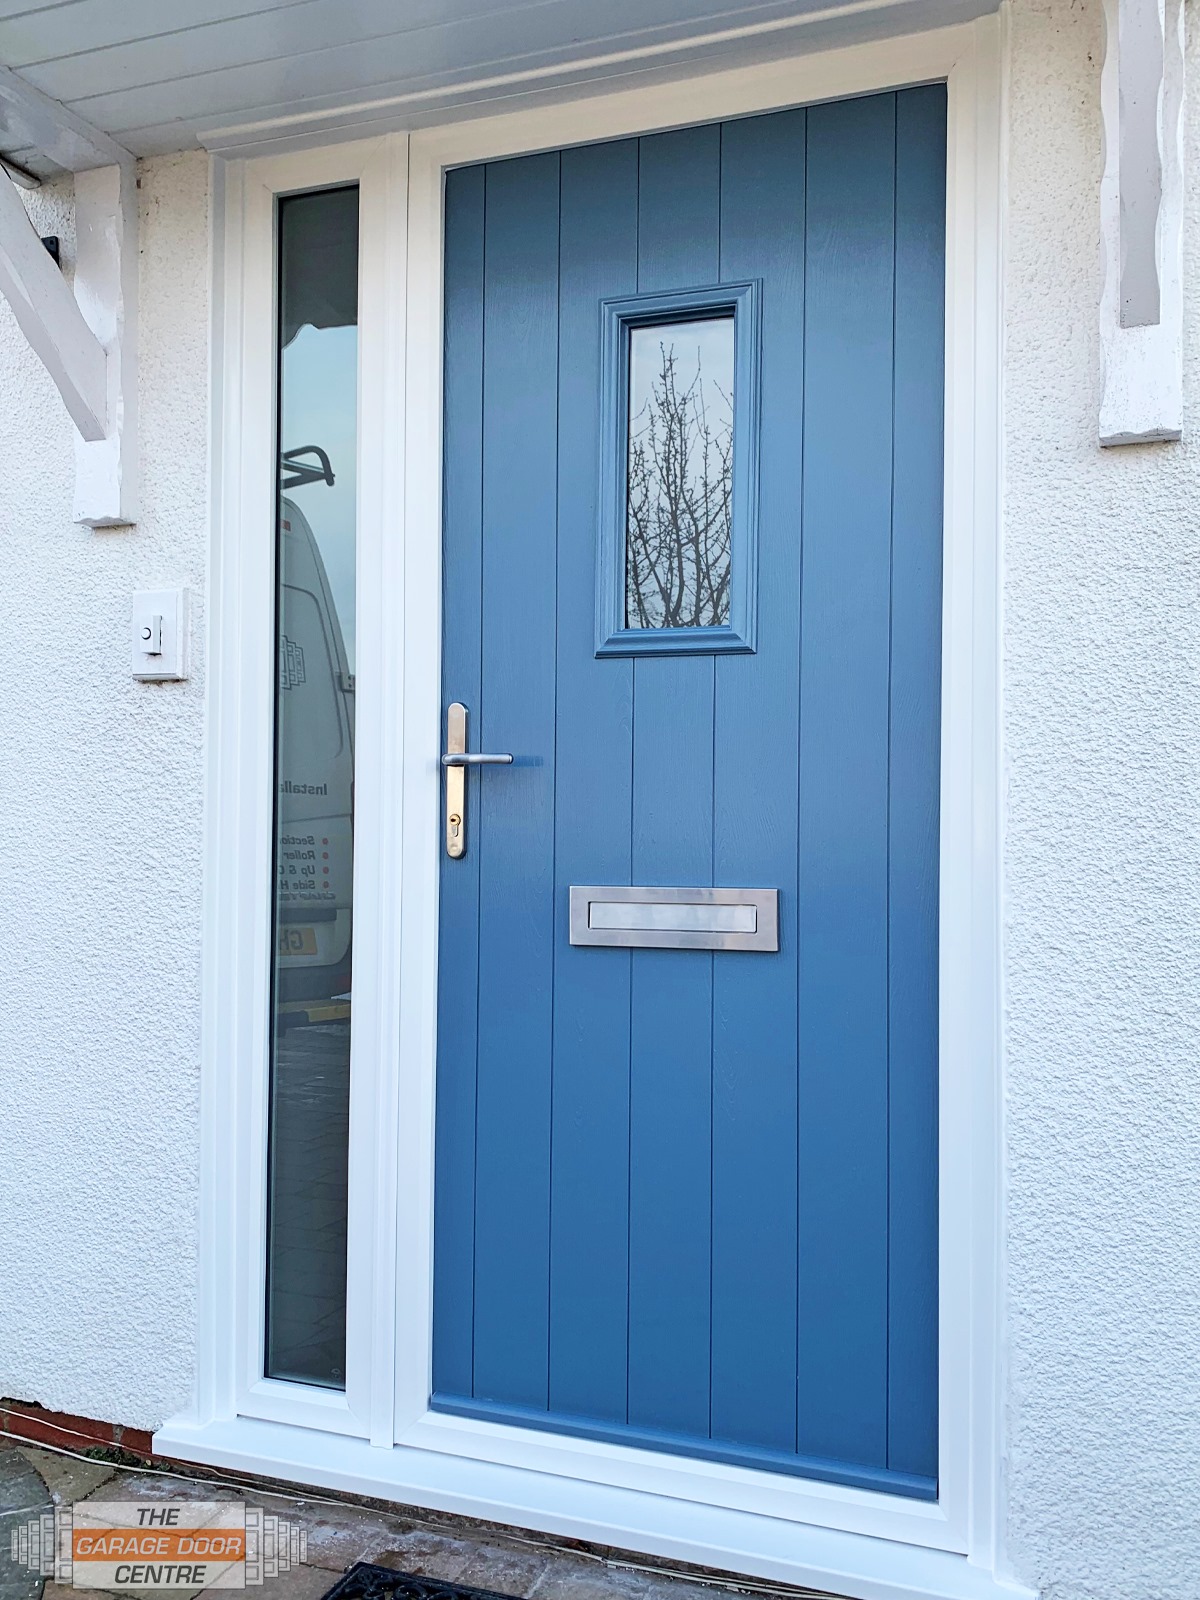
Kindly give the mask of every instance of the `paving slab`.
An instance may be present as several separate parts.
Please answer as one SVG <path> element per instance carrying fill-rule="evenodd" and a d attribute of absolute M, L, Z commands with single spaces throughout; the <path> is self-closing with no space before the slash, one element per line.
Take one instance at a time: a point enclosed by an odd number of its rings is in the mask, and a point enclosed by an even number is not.
<path fill-rule="evenodd" d="M 97 1459 L 85 1459 L 60 1454 L 35 1447 L 21 1446 L 20 1451 L 35 1469 L 45 1483 L 56 1505 L 70 1505 L 92 1493 L 115 1475 L 118 1469 L 113 1463 Z"/>
<path fill-rule="evenodd" d="M 23 1523 L 36 1519 L 51 1506 L 50 1495 L 43 1479 L 19 1448 L 0 1450 L 0 1600 L 38 1600 L 44 1584 L 40 1574 L 22 1567 L 9 1556 L 12 1532 Z"/>
<path fill-rule="evenodd" d="M 494 1590 L 502 1594 L 521 1597 L 529 1595 L 546 1572 L 554 1558 L 544 1547 L 529 1549 L 498 1544 L 477 1544 L 468 1562 L 456 1575 L 456 1581 L 475 1587 Z"/>
<path fill-rule="evenodd" d="M 42 1596 L 42 1600 L 115 1600 L 120 1591 L 84 1589 L 64 1586 L 47 1581 Z M 148 1595 L 155 1600 L 193 1600 L 202 1592 L 198 1589 L 182 1588 L 167 1590 L 150 1591 L 143 1589 L 126 1592 L 128 1599 L 147 1600 Z"/>
<path fill-rule="evenodd" d="M 100 1500 L 193 1501 L 220 1501 L 246 1498 L 242 1490 L 216 1482 L 204 1482 L 161 1474 L 154 1471 L 141 1472 L 118 1467 L 113 1476 L 80 1498 Z"/>
<path fill-rule="evenodd" d="M 172 1500 L 197 1501 L 225 1501 L 243 1498 L 238 1490 L 218 1483 L 200 1482 L 166 1475 L 153 1471 L 138 1471 L 117 1465 L 107 1477 L 101 1480 L 87 1493 L 77 1496 L 73 1503 L 137 1501 L 159 1502 Z M 170 1600 L 192 1600 L 202 1592 L 202 1587 L 165 1591 L 134 1591 L 138 1594 L 168 1595 Z M 104 1600 L 112 1600 L 116 1590 L 86 1591 L 102 1596 Z M 83 1592 L 72 1588 L 63 1592 L 63 1600 L 70 1600 Z"/>
<path fill-rule="evenodd" d="M 474 1541 L 449 1537 L 427 1529 L 416 1529 L 401 1538 L 392 1548 L 374 1559 L 378 1564 L 416 1575 L 449 1582 L 458 1580 L 477 1548 Z"/>
<path fill-rule="evenodd" d="M 261 1503 L 277 1515 L 301 1524 L 307 1532 L 307 1563 L 340 1574 L 359 1561 L 380 1562 L 381 1556 L 398 1548 L 414 1532 L 412 1524 L 399 1517 L 389 1518 L 370 1511 L 361 1511 L 351 1506 L 339 1507 L 263 1498 Z"/>
<path fill-rule="evenodd" d="M 641 1574 L 565 1555 L 550 1562 L 537 1584 L 530 1592 L 531 1600 L 648 1600 L 651 1595 L 674 1597 L 677 1579 L 656 1580 Z"/>
<path fill-rule="evenodd" d="M 240 1592 L 245 1596 L 252 1596 L 259 1600 L 319 1600 L 337 1581 L 337 1575 L 318 1567 L 300 1566 L 274 1579 L 269 1579 L 260 1585 L 253 1585 Z M 227 1589 L 212 1588 L 202 1592 L 212 1597 L 222 1596 L 227 1600 L 235 1592 Z"/>

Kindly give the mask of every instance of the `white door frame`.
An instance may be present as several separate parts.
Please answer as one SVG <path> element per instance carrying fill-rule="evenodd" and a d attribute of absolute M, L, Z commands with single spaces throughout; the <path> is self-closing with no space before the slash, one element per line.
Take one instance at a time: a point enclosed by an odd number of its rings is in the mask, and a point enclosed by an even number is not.
<path fill-rule="evenodd" d="M 218 250 L 213 338 L 216 406 L 211 602 L 200 1300 L 196 1404 L 155 1436 L 164 1451 L 863 1595 L 1015 1593 L 1002 1582 L 998 1326 L 1001 1249 L 999 604 L 1001 21 L 993 17 L 924 34 L 635 87 L 314 151 L 217 165 Z M 455 165 L 943 79 L 949 84 L 941 883 L 939 1499 L 934 1503 L 430 1412 L 434 1097 L 441 706 L 440 583 L 443 173 Z M 278 194 L 351 180 L 361 184 L 359 530 L 354 1001 L 346 1396 L 264 1378 L 262 1373 L 272 785 L 274 440 L 274 212 Z"/>

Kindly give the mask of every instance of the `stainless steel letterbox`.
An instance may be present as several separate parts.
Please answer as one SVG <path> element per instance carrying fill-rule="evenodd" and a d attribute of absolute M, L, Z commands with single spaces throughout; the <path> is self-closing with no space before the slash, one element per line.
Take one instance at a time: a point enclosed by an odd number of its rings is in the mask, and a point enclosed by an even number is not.
<path fill-rule="evenodd" d="M 574 945 L 773 952 L 778 950 L 778 890 L 761 889 L 600 886 L 570 886 L 570 943 Z"/>

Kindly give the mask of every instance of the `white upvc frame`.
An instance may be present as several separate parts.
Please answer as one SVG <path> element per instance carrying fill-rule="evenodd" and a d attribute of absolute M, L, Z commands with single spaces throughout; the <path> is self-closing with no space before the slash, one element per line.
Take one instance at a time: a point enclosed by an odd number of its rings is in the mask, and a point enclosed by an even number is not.
<path fill-rule="evenodd" d="M 1001 1555 L 1000 1308 L 1001 1220 L 999 544 L 1003 20 L 991 17 L 930 33 L 716 72 L 326 149 L 223 166 L 215 355 L 218 365 L 212 593 L 199 1378 L 195 1409 L 156 1436 L 166 1452 L 528 1525 L 864 1596 L 1014 1594 Z M 452 166 L 942 79 L 948 84 L 944 630 L 942 733 L 939 1501 L 932 1503 L 431 1412 L 433 1151 L 440 751 L 441 290 L 444 173 Z M 274 442 L 262 420 L 274 414 L 274 197 L 347 180 L 361 183 L 362 205 L 355 960 L 347 1396 L 260 1378 L 269 939 L 273 572 Z"/>
<path fill-rule="evenodd" d="M 392 733 L 400 716 L 398 639 L 386 598 L 399 590 L 402 553 L 390 512 L 402 495 L 403 467 L 388 430 L 402 431 L 407 153 L 402 135 L 215 169 L 223 228 L 217 238 L 213 331 L 217 418 L 212 441 L 215 534 L 210 557 L 209 698 L 201 1132 L 203 1159 L 197 1406 L 207 1416 L 247 1415 L 390 1441 L 395 1315 L 396 1053 L 399 832 L 393 801 L 397 762 Z M 267 1120 L 269 1065 L 275 612 L 274 531 L 278 492 L 276 408 L 276 209 L 280 195 L 352 183 L 360 189 L 360 349 L 358 389 L 356 828 L 377 844 L 378 860 L 355 853 L 355 996 L 351 1069 L 350 1138 L 355 1155 L 348 1232 L 348 1327 L 345 1393 L 263 1378 Z"/>

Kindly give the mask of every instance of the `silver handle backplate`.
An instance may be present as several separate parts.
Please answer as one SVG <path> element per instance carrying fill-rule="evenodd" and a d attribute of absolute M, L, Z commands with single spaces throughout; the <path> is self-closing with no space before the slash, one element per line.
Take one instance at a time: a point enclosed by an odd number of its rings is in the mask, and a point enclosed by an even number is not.
<path fill-rule="evenodd" d="M 468 717 L 467 708 L 461 702 L 454 702 L 447 709 L 447 748 L 441 759 L 445 774 L 445 846 L 448 856 L 459 860 L 466 852 L 467 826 L 465 769 L 490 765 L 508 765 L 514 763 L 511 753 L 471 753 L 467 751 Z"/>

